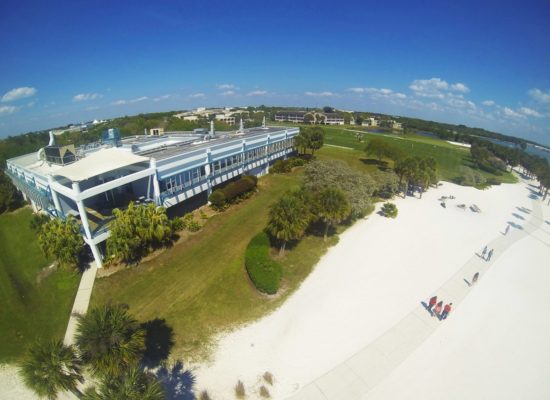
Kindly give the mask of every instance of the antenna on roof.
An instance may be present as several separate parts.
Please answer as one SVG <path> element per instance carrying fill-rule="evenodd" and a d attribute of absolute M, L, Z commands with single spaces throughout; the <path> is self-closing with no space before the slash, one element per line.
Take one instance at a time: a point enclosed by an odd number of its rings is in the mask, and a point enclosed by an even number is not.
<path fill-rule="evenodd" d="M 210 122 L 210 135 L 212 135 L 213 136 L 215 132 L 214 131 L 214 122 L 212 119 Z"/>
<path fill-rule="evenodd" d="M 266 119 L 264 114 L 262 124 L 262 129 L 267 129 L 266 124 Z"/>

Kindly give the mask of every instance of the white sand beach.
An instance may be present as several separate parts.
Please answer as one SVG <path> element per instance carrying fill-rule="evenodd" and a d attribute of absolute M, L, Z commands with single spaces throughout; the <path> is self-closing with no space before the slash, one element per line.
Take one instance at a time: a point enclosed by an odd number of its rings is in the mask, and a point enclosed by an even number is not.
<path fill-rule="evenodd" d="M 267 385 L 274 399 L 374 398 L 379 399 L 422 398 L 426 399 L 549 398 L 550 382 L 546 378 L 550 369 L 550 319 L 544 315 L 550 306 L 550 293 L 545 286 L 550 277 L 550 209 L 538 200 L 536 208 L 527 182 L 517 184 L 496 186 L 483 191 L 446 183 L 424 194 L 423 198 L 395 199 L 400 213 L 394 221 L 375 214 L 357 223 L 341 235 L 340 242 L 325 255 L 297 292 L 272 314 L 246 327 L 221 337 L 212 363 L 196 367 L 197 389 L 207 389 L 214 399 L 233 399 L 236 380 L 242 380 L 247 390 L 247 398 L 257 398 L 262 375 L 266 370 L 274 374 L 274 387 Z M 395 365 L 374 384 L 370 382 L 346 385 L 357 388 L 353 395 L 331 394 L 316 382 L 363 349 L 367 348 L 413 312 L 420 313 L 420 319 L 427 318 L 428 337 L 402 356 L 391 358 Z M 443 301 L 455 301 L 455 307 L 446 321 L 436 321 L 419 305 L 450 281 L 457 287 Z M 470 288 L 456 272 L 476 268 L 477 263 L 488 270 L 481 275 L 478 284 Z M 491 241 L 500 246 L 490 266 L 474 255 Z M 480 213 L 458 208 L 457 204 L 478 205 Z M 453 195 L 443 208 L 437 198 Z M 506 238 L 502 234 L 508 222 L 513 226 Z M 312 388 L 320 394 L 304 394 Z"/>

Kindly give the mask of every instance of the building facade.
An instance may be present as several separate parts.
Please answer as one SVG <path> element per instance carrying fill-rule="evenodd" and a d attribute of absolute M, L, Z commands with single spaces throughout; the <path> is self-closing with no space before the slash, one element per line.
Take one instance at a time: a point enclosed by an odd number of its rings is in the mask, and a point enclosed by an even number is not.
<path fill-rule="evenodd" d="M 32 206 L 35 212 L 44 212 L 55 218 L 74 216 L 79 223 L 84 240 L 90 247 L 98 267 L 102 266 L 101 244 L 110 236 L 109 223 L 114 218 L 112 212 L 114 208 L 125 208 L 130 203 L 152 203 L 169 208 L 201 195 L 206 198 L 216 186 L 244 174 L 260 176 L 266 173 L 273 162 L 294 152 L 294 139 L 299 133 L 299 128 L 264 127 L 244 129 L 219 135 L 211 131 L 206 134 L 201 133 L 167 134 L 161 136 L 143 135 L 124 138 L 116 137 L 74 149 L 54 145 L 52 136 L 49 145 L 37 152 L 7 160 L 6 173 Z M 111 132 L 103 138 L 114 137 Z"/>

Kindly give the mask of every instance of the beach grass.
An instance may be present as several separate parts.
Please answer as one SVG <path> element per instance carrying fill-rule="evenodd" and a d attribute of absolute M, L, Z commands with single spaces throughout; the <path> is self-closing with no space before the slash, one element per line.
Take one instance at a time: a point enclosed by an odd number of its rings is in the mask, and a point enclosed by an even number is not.
<path fill-rule="evenodd" d="M 0 362 L 16 361 L 24 352 L 28 345 L 37 339 L 62 338 L 66 328 L 80 276 L 76 271 L 62 269 L 45 272 L 44 268 L 51 264 L 42 254 L 37 244 L 36 234 L 31 230 L 29 225 L 32 215 L 31 209 L 27 207 L 13 212 L 0 215 Z"/>

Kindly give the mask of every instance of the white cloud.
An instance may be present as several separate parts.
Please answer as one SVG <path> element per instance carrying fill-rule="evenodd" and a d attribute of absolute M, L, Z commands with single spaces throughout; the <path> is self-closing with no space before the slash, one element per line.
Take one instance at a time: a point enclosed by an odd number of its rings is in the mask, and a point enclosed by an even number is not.
<path fill-rule="evenodd" d="M 466 100 L 461 97 L 449 97 L 446 101 L 447 104 L 452 107 L 457 108 L 466 108 L 474 110 L 476 107 L 474 103 L 472 101 Z"/>
<path fill-rule="evenodd" d="M 225 84 L 221 84 L 217 85 L 217 88 L 221 90 L 227 90 L 234 89 L 236 88 L 234 84 L 233 84 L 223 83 Z"/>
<path fill-rule="evenodd" d="M 193 93 L 195 94 L 190 94 L 189 97 L 192 98 L 201 98 L 205 97 L 205 94 L 203 93 Z"/>
<path fill-rule="evenodd" d="M 502 111 L 505 117 L 512 118 L 525 118 L 523 115 L 515 111 L 508 107 L 504 107 Z"/>
<path fill-rule="evenodd" d="M 307 96 L 322 97 L 329 97 L 334 96 L 334 93 L 330 92 L 331 91 L 317 92 L 312 92 L 309 91 L 305 92 L 306 97 Z"/>
<path fill-rule="evenodd" d="M 0 106 L 0 115 L 4 115 L 11 114 L 17 111 L 18 109 L 17 107 L 13 106 Z"/>
<path fill-rule="evenodd" d="M 416 95 L 420 97 L 437 98 L 444 99 L 447 95 L 451 95 L 453 94 L 448 92 L 468 93 L 471 90 L 464 84 L 459 82 L 451 84 L 440 78 L 433 78 L 429 79 L 418 79 L 413 81 L 409 87 L 414 93 Z"/>
<path fill-rule="evenodd" d="M 488 106 L 493 106 L 495 105 L 495 101 L 491 100 L 486 100 L 482 102 L 483 105 Z"/>
<path fill-rule="evenodd" d="M 81 93 L 83 94 L 78 94 L 73 97 L 73 102 L 76 102 L 94 100 L 99 99 L 103 97 L 103 95 L 96 93 Z"/>
<path fill-rule="evenodd" d="M 537 88 L 536 88 L 529 90 L 528 94 L 534 99 L 539 102 L 542 103 L 550 103 L 550 90 L 549 90 L 545 92 Z"/>
<path fill-rule="evenodd" d="M 248 93 L 247 92 L 247 96 L 262 96 L 267 94 L 267 91 L 263 90 L 254 90 L 256 91 L 252 91 Z"/>
<path fill-rule="evenodd" d="M 127 100 L 118 100 L 110 104 L 115 105 L 122 105 L 134 103 L 143 101 L 148 99 L 148 97 L 147 96 L 143 96 L 138 98 Z"/>
<path fill-rule="evenodd" d="M 522 114 L 527 116 L 538 117 L 542 117 L 542 114 L 541 114 L 537 111 L 533 109 L 525 107 L 521 107 L 518 111 Z"/>
<path fill-rule="evenodd" d="M 9 102 L 17 100 L 34 96 L 37 92 L 38 91 L 34 88 L 30 87 L 22 87 L 18 88 L 15 88 L 5 93 L 2 97 L 1 102 Z"/>
<path fill-rule="evenodd" d="M 456 83 L 451 85 L 451 90 L 462 93 L 468 93 L 470 90 L 465 84 L 461 83 Z"/>
<path fill-rule="evenodd" d="M 153 98 L 154 103 L 155 102 L 159 102 L 159 101 L 168 99 L 172 97 L 172 95 L 168 94 L 166 95 L 159 96 L 155 98 Z"/>
<path fill-rule="evenodd" d="M 366 90 L 366 88 L 358 87 L 353 87 L 355 88 L 350 88 L 347 90 L 355 93 L 364 93 Z"/>
<path fill-rule="evenodd" d="M 227 91 L 221 93 L 222 96 L 230 96 L 235 95 L 235 91 L 231 90 L 227 90 Z"/>
<path fill-rule="evenodd" d="M 93 111 L 98 109 L 101 107 L 95 106 L 89 106 L 91 107 L 87 107 L 86 110 L 89 111 Z"/>

